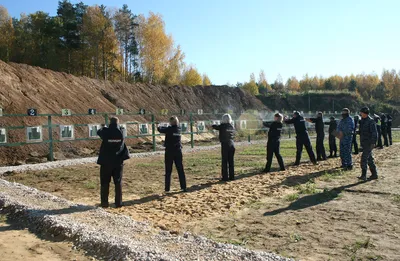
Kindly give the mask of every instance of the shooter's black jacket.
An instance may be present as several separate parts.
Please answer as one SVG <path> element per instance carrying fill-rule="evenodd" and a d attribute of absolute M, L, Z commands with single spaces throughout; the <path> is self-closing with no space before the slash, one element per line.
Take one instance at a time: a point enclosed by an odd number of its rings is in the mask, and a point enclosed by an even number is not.
<path fill-rule="evenodd" d="M 387 118 L 385 114 L 382 114 L 381 117 L 381 128 L 382 130 L 386 130 L 387 129 L 388 121 L 387 123 Z"/>
<path fill-rule="evenodd" d="M 233 142 L 235 134 L 235 130 L 233 125 L 229 123 L 223 123 L 219 125 L 212 125 L 212 128 L 219 131 L 219 139 L 221 143 L 224 143 Z"/>
<path fill-rule="evenodd" d="M 332 133 L 337 130 L 337 122 L 336 120 L 332 120 L 334 121 L 326 122 L 325 125 L 329 125 L 329 127 L 328 131 L 330 135 L 334 135 Z"/>
<path fill-rule="evenodd" d="M 391 115 L 388 115 L 387 118 L 387 127 L 390 128 L 392 127 L 392 120 L 393 120 Z"/>
<path fill-rule="evenodd" d="M 124 142 L 123 132 L 121 130 L 118 125 L 114 124 L 110 124 L 109 127 L 104 127 L 100 129 L 97 133 L 102 140 L 100 151 L 97 163 L 101 165 L 110 165 L 114 166 L 121 165 L 125 159 L 126 160 L 130 158 L 128 150 Z"/>
<path fill-rule="evenodd" d="M 368 146 L 375 144 L 378 138 L 377 128 L 375 120 L 369 116 L 367 118 L 363 119 L 361 119 L 360 123 L 360 127 L 359 131 L 360 135 L 360 143 L 361 143 L 363 147 Z"/>
<path fill-rule="evenodd" d="M 316 117 L 318 118 L 310 118 L 311 122 L 315 124 L 315 130 L 318 135 L 324 135 L 324 125 L 323 118 L 322 118 Z"/>
<path fill-rule="evenodd" d="M 175 125 L 171 126 L 165 127 L 158 127 L 158 131 L 161 133 L 165 133 L 165 140 L 164 145 L 167 150 L 180 149 L 182 148 L 181 139 L 181 129 L 179 126 Z"/>
<path fill-rule="evenodd" d="M 306 134 L 308 134 L 306 127 L 305 121 L 303 117 L 301 116 L 297 116 L 296 118 L 292 117 L 294 118 L 285 121 L 286 124 L 294 124 L 295 131 L 297 135 L 302 136 Z"/>
<path fill-rule="evenodd" d="M 264 126 L 269 128 L 268 136 L 268 140 L 270 141 L 274 140 L 272 141 L 280 140 L 281 136 L 282 128 L 283 128 L 283 124 L 281 122 L 277 122 L 275 121 L 273 122 L 263 122 L 263 124 Z"/>

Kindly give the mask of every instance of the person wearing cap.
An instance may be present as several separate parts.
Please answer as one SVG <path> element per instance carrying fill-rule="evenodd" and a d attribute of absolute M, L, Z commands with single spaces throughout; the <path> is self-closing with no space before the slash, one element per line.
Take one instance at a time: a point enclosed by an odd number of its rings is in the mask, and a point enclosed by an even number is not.
<path fill-rule="evenodd" d="M 376 169 L 375 161 L 373 155 L 373 150 L 375 146 L 378 136 L 376 123 L 374 119 L 369 116 L 369 107 L 365 107 L 360 110 L 361 114 L 360 129 L 359 128 L 360 138 L 360 143 L 363 148 L 361 159 L 361 165 L 362 173 L 359 179 L 363 180 L 367 180 L 367 176 L 368 166 L 372 174 L 369 178 L 370 180 L 378 178 L 377 167 Z"/>
<path fill-rule="evenodd" d="M 376 114 L 374 114 L 374 119 L 376 123 L 377 130 L 378 136 L 376 145 L 378 147 L 376 148 L 383 149 L 382 137 L 381 128 L 381 118 Z"/>
<path fill-rule="evenodd" d="M 389 113 L 387 116 L 387 130 L 389 142 L 389 145 L 393 145 L 392 140 L 392 123 L 393 119 L 391 115 Z"/>
<path fill-rule="evenodd" d="M 119 119 L 115 117 L 111 117 L 109 127 L 102 126 L 102 128 L 98 130 L 97 134 L 102 139 L 99 155 L 97 162 L 100 166 L 100 180 L 101 188 L 100 192 L 101 202 L 101 206 L 105 208 L 109 207 L 109 203 L 108 199 L 109 195 L 109 186 L 112 177 L 115 187 L 115 206 L 118 208 L 122 207 L 122 186 L 123 164 L 124 161 L 130 158 L 127 146 L 125 145 L 123 132 L 119 125 Z"/>
<path fill-rule="evenodd" d="M 388 135 L 387 128 L 387 118 L 385 114 L 383 112 L 380 117 L 381 119 L 381 132 L 383 139 L 383 145 L 387 147 L 389 147 Z"/>
<path fill-rule="evenodd" d="M 337 149 L 335 133 L 337 129 L 337 122 L 334 116 L 331 116 L 330 118 L 330 122 L 326 122 L 325 125 L 329 125 L 329 131 L 328 129 L 329 137 L 329 145 L 330 153 L 329 158 L 337 157 Z"/>
<path fill-rule="evenodd" d="M 357 115 L 355 116 L 354 117 L 354 132 L 352 140 L 352 144 L 354 148 L 354 154 L 357 155 L 359 154 L 359 150 L 357 140 L 357 130 L 359 123 L 360 119 L 358 115 Z"/>
<path fill-rule="evenodd" d="M 179 126 L 179 121 L 176 116 L 172 116 L 169 120 L 170 126 L 166 127 L 158 126 L 157 130 L 161 133 L 165 134 L 165 140 L 164 144 L 165 150 L 165 192 L 170 192 L 171 178 L 174 162 L 178 173 L 181 191 L 186 192 L 187 190 L 186 179 L 183 164 L 183 160 L 181 138 L 181 129 Z"/>
<path fill-rule="evenodd" d="M 339 122 L 337 130 L 337 136 L 340 140 L 340 155 L 342 163 L 342 168 L 345 170 L 352 170 L 353 166 L 351 151 L 352 153 L 352 141 L 354 130 L 354 122 L 352 118 L 350 116 L 350 110 L 346 108 L 345 107 L 342 111 L 342 120 Z"/>
<path fill-rule="evenodd" d="M 305 119 L 309 122 L 315 124 L 315 129 L 317 137 L 316 138 L 316 147 L 317 161 L 322 161 L 327 159 L 324 144 L 325 132 L 323 118 L 323 114 L 322 112 L 318 112 L 316 118 L 311 118 Z"/>
<path fill-rule="evenodd" d="M 222 181 L 235 180 L 234 167 L 234 159 L 235 149 L 234 142 L 235 130 L 232 119 L 229 113 L 222 116 L 222 123 L 219 125 L 212 125 L 211 127 L 215 130 L 219 130 L 219 139 L 221 143 L 222 169 Z"/>
<path fill-rule="evenodd" d="M 292 118 L 290 120 L 286 117 L 284 122 L 287 124 L 293 124 L 295 129 L 296 135 L 296 149 L 297 147 L 296 156 L 296 160 L 294 165 L 300 165 L 300 161 L 302 155 L 303 145 L 306 149 L 310 159 L 313 164 L 317 164 L 316 158 L 312 148 L 310 138 L 306 127 L 305 120 L 301 114 L 297 111 L 295 111 Z"/>
<path fill-rule="evenodd" d="M 282 121 L 283 123 L 283 115 L 277 112 L 274 116 L 274 120 L 272 123 L 268 122 L 262 122 L 265 127 L 269 128 L 268 134 L 267 151 L 267 162 L 264 171 L 266 173 L 270 172 L 273 157 L 274 153 L 277 159 L 277 160 L 280 167 L 280 171 L 284 171 L 285 169 L 284 162 L 282 157 L 280 153 L 280 142 L 281 134 L 283 126 Z"/>

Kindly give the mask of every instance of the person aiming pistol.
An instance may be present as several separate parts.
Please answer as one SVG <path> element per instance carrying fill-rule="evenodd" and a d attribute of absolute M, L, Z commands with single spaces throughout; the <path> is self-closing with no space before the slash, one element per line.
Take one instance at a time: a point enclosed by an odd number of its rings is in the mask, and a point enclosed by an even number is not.
<path fill-rule="evenodd" d="M 284 162 L 282 157 L 280 153 L 280 144 L 281 134 L 283 126 L 282 121 L 283 123 L 283 118 L 282 114 L 278 113 L 277 112 L 274 116 L 274 121 L 272 122 L 263 122 L 263 125 L 268 128 L 269 128 L 268 134 L 267 151 L 267 162 L 264 171 L 266 173 L 270 172 L 273 157 L 274 153 L 276 157 L 280 168 L 280 172 L 285 170 Z"/>
<path fill-rule="evenodd" d="M 228 114 L 224 114 L 222 117 L 222 123 L 219 125 L 212 125 L 212 128 L 219 131 L 219 139 L 221 143 L 222 168 L 222 181 L 235 180 L 234 169 L 234 159 L 235 149 L 234 142 L 235 130 L 231 116 Z"/>
<path fill-rule="evenodd" d="M 165 140 L 164 144 L 165 150 L 165 192 L 170 192 L 171 178 L 174 162 L 178 173 L 181 190 L 186 193 L 187 189 L 186 184 L 186 179 L 183 164 L 183 160 L 181 138 L 181 129 L 179 126 L 179 119 L 175 116 L 170 117 L 170 126 L 164 127 L 158 126 L 158 132 L 165 134 Z"/>
<path fill-rule="evenodd" d="M 119 124 L 119 119 L 115 117 L 111 118 L 109 127 L 103 126 L 97 133 L 100 137 L 102 141 L 99 156 L 97 162 L 100 166 L 101 200 L 101 206 L 105 208 L 109 207 L 108 196 L 109 198 L 109 185 L 112 176 L 115 186 L 115 206 L 118 208 L 122 207 L 122 186 L 123 164 L 124 161 L 130 158 L 129 153 L 124 141 L 124 136 Z"/>

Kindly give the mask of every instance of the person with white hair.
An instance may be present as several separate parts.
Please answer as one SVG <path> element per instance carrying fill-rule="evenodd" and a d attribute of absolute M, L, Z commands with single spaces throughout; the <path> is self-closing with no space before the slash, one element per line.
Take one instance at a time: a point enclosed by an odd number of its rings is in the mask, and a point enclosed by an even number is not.
<path fill-rule="evenodd" d="M 186 183 L 186 179 L 183 166 L 183 160 L 181 138 L 181 129 L 179 126 L 179 119 L 175 116 L 170 117 L 170 126 L 164 127 L 158 126 L 158 131 L 165 134 L 165 140 L 164 144 L 165 150 L 165 193 L 170 191 L 171 177 L 173 166 L 174 162 L 177 169 L 179 178 L 180 186 L 183 192 L 187 191 Z"/>
<path fill-rule="evenodd" d="M 222 167 L 222 181 L 235 180 L 234 171 L 234 159 L 235 149 L 234 142 L 235 130 L 231 116 L 228 114 L 224 114 L 222 117 L 222 123 L 219 125 L 212 125 L 212 128 L 219 131 L 219 139 L 221 143 Z"/>

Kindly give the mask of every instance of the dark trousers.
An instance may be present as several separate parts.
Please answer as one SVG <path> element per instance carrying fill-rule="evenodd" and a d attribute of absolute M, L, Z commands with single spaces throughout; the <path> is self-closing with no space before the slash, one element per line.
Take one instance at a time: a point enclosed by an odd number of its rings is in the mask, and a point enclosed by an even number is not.
<path fill-rule="evenodd" d="M 109 185 L 112 177 L 115 185 L 115 203 L 116 207 L 118 207 L 122 206 L 122 182 L 123 166 L 122 164 L 120 165 L 101 165 L 100 170 L 100 174 L 101 192 L 100 190 L 101 198 L 101 205 L 107 207 L 108 207 Z"/>
<path fill-rule="evenodd" d="M 377 144 L 375 145 L 379 148 L 383 148 L 382 139 L 382 134 L 380 125 L 377 129 L 378 135 Z"/>
<path fill-rule="evenodd" d="M 391 144 L 392 146 L 392 131 L 391 127 L 388 127 L 387 132 L 390 146 Z"/>
<path fill-rule="evenodd" d="M 280 153 L 280 140 L 274 141 L 270 140 L 272 141 L 268 141 L 267 146 L 267 161 L 265 169 L 266 172 L 269 172 L 271 168 L 273 156 L 275 154 L 276 157 L 281 170 L 285 170 L 284 163 L 283 159 Z"/>
<path fill-rule="evenodd" d="M 300 135 L 296 136 L 296 146 L 297 150 L 296 155 L 296 160 L 295 165 L 301 164 L 300 163 L 300 162 L 302 154 L 303 146 L 305 147 L 311 161 L 311 162 L 316 163 L 316 160 L 315 155 L 312 149 L 311 142 L 308 134 L 303 134 L 305 135 Z"/>
<path fill-rule="evenodd" d="M 165 191 L 170 191 L 171 180 L 171 176 L 173 168 L 173 167 L 174 162 L 178 173 L 180 185 L 181 189 L 184 190 L 186 189 L 186 179 L 183 166 L 183 159 L 182 150 L 180 149 L 166 149 L 165 154 L 165 172 L 166 170 L 165 179 Z"/>
<path fill-rule="evenodd" d="M 234 180 L 234 158 L 235 150 L 234 143 L 232 142 L 222 142 L 221 145 L 222 166 L 222 180 L 227 181 L 228 179 L 230 180 Z"/>
<path fill-rule="evenodd" d="M 388 147 L 389 145 L 388 135 L 387 128 L 382 128 L 381 131 L 383 139 L 383 142 L 384 146 Z"/>
<path fill-rule="evenodd" d="M 357 136 L 358 135 L 354 134 L 352 140 L 352 144 L 354 148 L 354 153 L 357 154 L 359 153 L 359 150 L 357 140 Z"/>
<path fill-rule="evenodd" d="M 330 152 L 330 156 L 337 156 L 337 149 L 336 138 L 335 136 L 330 134 L 329 137 L 329 144 Z"/>
<path fill-rule="evenodd" d="M 324 144 L 324 134 L 317 134 L 316 142 L 316 146 L 317 160 L 326 160 L 326 154 Z"/>
<path fill-rule="evenodd" d="M 364 144 L 366 145 L 363 145 L 363 152 L 361 158 L 361 162 L 362 176 L 364 176 L 368 173 L 367 172 L 369 166 L 371 172 L 373 176 L 377 176 L 377 169 L 375 163 L 374 157 L 373 156 L 372 145 L 368 144 Z"/>

